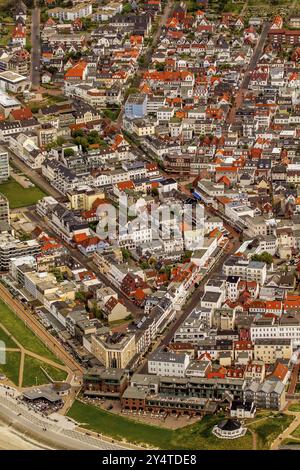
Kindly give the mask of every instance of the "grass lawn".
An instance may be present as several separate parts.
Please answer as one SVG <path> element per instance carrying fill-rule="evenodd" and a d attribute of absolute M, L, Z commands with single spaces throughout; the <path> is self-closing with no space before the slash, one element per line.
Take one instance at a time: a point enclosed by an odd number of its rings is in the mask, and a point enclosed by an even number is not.
<path fill-rule="evenodd" d="M 1 373 L 5 374 L 14 384 L 18 385 L 19 378 L 20 358 L 20 352 L 7 352 L 6 355 L 6 363 L 4 364 L 0 364 L 0 369 Z"/>
<path fill-rule="evenodd" d="M 140 444 L 145 443 L 152 447 L 171 450 L 190 449 L 197 450 L 208 449 L 226 449 L 230 450 L 239 449 L 241 450 L 252 449 L 252 437 L 249 432 L 242 438 L 229 441 L 216 438 L 211 432 L 213 426 L 221 420 L 223 416 L 208 416 L 196 423 L 177 430 L 173 430 L 145 424 L 111 413 L 102 410 L 92 405 L 85 404 L 76 400 L 70 409 L 68 415 L 82 425 L 83 427 L 119 440 L 125 439 L 130 442 Z"/>
<path fill-rule="evenodd" d="M 42 198 L 46 195 L 41 189 L 36 186 L 28 188 L 24 188 L 16 181 L 12 177 L 6 182 L 0 184 L 0 192 L 4 194 L 8 198 L 11 209 L 17 208 L 24 207 L 36 204 L 37 201 Z"/>
<path fill-rule="evenodd" d="M 294 436 L 296 438 L 300 438 L 300 426 L 299 426 L 293 431 L 292 436 Z"/>
<path fill-rule="evenodd" d="M 5 46 L 7 46 L 11 38 L 13 27 L 14 26 L 4 26 L 3 31 L 0 32 L 0 45 Z M 0 1 L 0 5 L 1 7 L 1 3 Z"/>
<path fill-rule="evenodd" d="M 282 445 L 292 445 L 290 446 L 295 445 L 300 446 L 300 441 L 295 439 L 287 438 L 289 439 L 284 439 L 281 444 Z"/>
<path fill-rule="evenodd" d="M 18 348 L 17 344 L 15 343 L 11 337 L 7 335 L 1 327 L 0 328 L 0 341 L 2 341 L 5 343 L 5 347 L 8 348 Z"/>
<path fill-rule="evenodd" d="M 277 437 L 279 435 L 288 427 L 293 420 L 293 416 L 286 415 L 279 413 L 273 416 L 248 426 L 257 433 L 257 444 L 258 450 L 269 449 L 271 444 Z"/>
<path fill-rule="evenodd" d="M 62 365 L 62 363 L 44 344 L 24 323 L 21 319 L 16 316 L 7 306 L 5 303 L 0 300 L 0 321 L 5 327 L 15 338 L 22 346 L 28 350 L 47 358 L 52 360 Z"/>
<path fill-rule="evenodd" d="M 300 402 L 298 403 L 293 403 L 289 406 L 288 410 L 294 412 L 300 412 Z"/>
<path fill-rule="evenodd" d="M 56 381 L 62 381 L 66 379 L 67 373 L 59 369 L 53 367 L 35 358 L 25 355 L 24 368 L 23 380 L 22 387 L 28 387 L 36 385 L 42 385 L 50 382 L 48 378 L 41 368 L 41 365 L 45 369 L 52 379 Z"/>

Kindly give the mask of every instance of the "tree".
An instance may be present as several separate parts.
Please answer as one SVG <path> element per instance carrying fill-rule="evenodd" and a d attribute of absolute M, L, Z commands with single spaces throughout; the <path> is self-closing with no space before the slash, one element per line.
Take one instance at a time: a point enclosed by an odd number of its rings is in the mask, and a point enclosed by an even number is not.
<path fill-rule="evenodd" d="M 73 149 L 71 148 L 67 148 L 65 149 L 64 150 L 64 156 L 68 157 L 69 156 L 73 156 L 75 153 Z"/>
<path fill-rule="evenodd" d="M 59 136 L 57 139 L 57 141 L 56 141 L 58 146 L 62 146 L 65 142 L 65 139 L 63 137 Z"/>
<path fill-rule="evenodd" d="M 130 250 L 129 250 L 126 248 L 122 248 L 121 250 L 122 252 L 123 260 L 126 261 L 131 257 L 131 255 Z"/>
<path fill-rule="evenodd" d="M 122 9 L 122 13 L 127 14 L 131 12 L 132 11 L 132 7 L 130 3 L 128 2 L 124 4 Z"/>
<path fill-rule="evenodd" d="M 259 261 L 264 262 L 269 265 L 271 265 L 273 262 L 273 256 L 269 253 L 265 251 L 264 252 L 259 255 L 260 254 L 257 254 L 253 255 L 251 259 L 254 261 Z"/>
<path fill-rule="evenodd" d="M 89 146 L 89 143 L 86 137 L 76 137 L 74 140 L 77 145 L 82 147 L 82 150 L 85 151 L 86 151 Z"/>
<path fill-rule="evenodd" d="M 74 138 L 79 137 L 83 137 L 84 135 L 84 133 L 82 129 L 79 129 L 72 132 L 72 137 Z"/>
<path fill-rule="evenodd" d="M 162 63 L 156 63 L 155 67 L 157 71 L 164 71 L 165 69 L 165 65 Z"/>
<path fill-rule="evenodd" d="M 75 300 L 78 300 L 82 302 L 85 302 L 86 298 L 86 296 L 84 292 L 81 292 L 79 291 L 75 293 Z"/>

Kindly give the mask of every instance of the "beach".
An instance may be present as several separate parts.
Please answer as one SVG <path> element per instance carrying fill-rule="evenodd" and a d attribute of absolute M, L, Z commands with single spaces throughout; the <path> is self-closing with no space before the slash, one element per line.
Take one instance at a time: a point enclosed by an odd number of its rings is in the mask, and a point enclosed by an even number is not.
<path fill-rule="evenodd" d="M 22 434 L 15 430 L 10 426 L 1 421 L 0 422 L 0 450 L 43 450 L 49 448 L 45 446 Z"/>

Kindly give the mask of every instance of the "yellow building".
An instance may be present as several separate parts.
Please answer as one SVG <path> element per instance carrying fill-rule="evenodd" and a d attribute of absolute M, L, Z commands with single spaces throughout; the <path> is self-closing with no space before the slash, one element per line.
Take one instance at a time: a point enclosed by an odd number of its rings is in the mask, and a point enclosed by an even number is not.
<path fill-rule="evenodd" d="M 267 364 L 275 363 L 277 359 L 285 359 L 289 360 L 291 358 L 293 351 L 292 347 L 291 340 L 287 339 L 281 339 L 278 338 L 274 339 L 256 339 L 254 346 L 254 361 L 262 361 Z"/>
<path fill-rule="evenodd" d="M 85 185 L 86 186 L 79 187 L 73 190 L 70 190 L 67 194 L 70 204 L 70 209 L 75 210 L 84 210 L 86 211 L 91 210 L 93 203 L 98 199 L 104 199 L 105 197 L 104 192 L 96 188 L 92 188 Z"/>
<path fill-rule="evenodd" d="M 92 335 L 91 342 L 91 352 L 105 367 L 118 368 L 125 368 L 129 363 L 136 353 L 135 334 L 110 333 L 103 335 Z"/>

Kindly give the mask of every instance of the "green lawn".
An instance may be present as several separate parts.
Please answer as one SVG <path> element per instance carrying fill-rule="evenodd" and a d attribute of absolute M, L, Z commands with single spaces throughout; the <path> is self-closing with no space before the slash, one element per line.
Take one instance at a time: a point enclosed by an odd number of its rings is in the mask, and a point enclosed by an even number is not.
<path fill-rule="evenodd" d="M 257 444 L 258 450 L 265 450 L 269 449 L 271 444 L 290 424 L 294 420 L 293 416 L 278 413 L 271 417 L 250 425 L 251 429 L 255 431 L 257 435 Z"/>
<path fill-rule="evenodd" d="M 18 347 L 11 337 L 7 335 L 1 327 L 0 328 L 0 341 L 2 341 L 5 343 L 5 347 L 8 348 L 18 348 Z"/>
<path fill-rule="evenodd" d="M 6 182 L 0 184 L 0 193 L 4 194 L 8 198 L 11 209 L 29 206 L 36 204 L 38 200 L 42 198 L 46 195 L 41 189 L 36 186 L 28 188 L 23 188 L 18 182 L 11 178 Z"/>
<path fill-rule="evenodd" d="M 119 440 L 124 439 L 133 443 L 140 444 L 147 444 L 152 447 L 171 450 L 174 449 L 179 450 L 183 449 L 204 450 L 224 449 L 233 450 L 237 449 L 244 450 L 252 449 L 252 437 L 249 432 L 242 438 L 229 441 L 216 438 L 211 432 L 213 426 L 221 420 L 224 416 L 208 416 L 196 423 L 177 430 L 173 430 L 145 424 L 111 413 L 102 410 L 92 405 L 85 404 L 76 400 L 70 409 L 68 415 L 82 425 L 83 427 Z"/>
<path fill-rule="evenodd" d="M 7 363 L 3 364 L 0 363 L 0 369 L 1 373 L 5 374 L 14 384 L 18 385 L 19 378 L 20 356 L 20 352 L 7 352 L 6 355 L 6 362 Z"/>
<path fill-rule="evenodd" d="M 0 300 L 0 321 L 4 326 L 15 338 L 24 348 L 37 354 L 52 360 L 62 365 L 62 363 L 44 344 L 24 323 L 21 319 L 16 316 L 7 306 L 4 302 Z"/>
<path fill-rule="evenodd" d="M 293 403 L 289 406 L 288 410 L 294 412 L 300 412 L 300 403 Z"/>
<path fill-rule="evenodd" d="M 287 438 L 289 439 L 284 439 L 281 444 L 282 445 L 288 445 L 292 446 L 295 445 L 300 446 L 300 441 L 295 439 Z"/>
<path fill-rule="evenodd" d="M 300 426 L 299 426 L 293 431 L 292 436 L 294 436 L 296 438 L 300 438 Z"/>
<path fill-rule="evenodd" d="M 28 387 L 36 385 L 42 385 L 50 382 L 48 378 L 41 368 L 41 366 L 43 367 L 54 381 L 62 381 L 66 379 L 67 373 L 59 369 L 53 367 L 35 358 L 25 355 L 24 368 L 23 380 L 22 387 Z"/>

